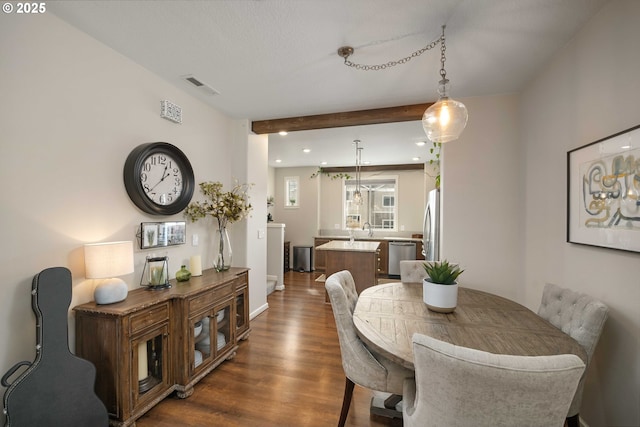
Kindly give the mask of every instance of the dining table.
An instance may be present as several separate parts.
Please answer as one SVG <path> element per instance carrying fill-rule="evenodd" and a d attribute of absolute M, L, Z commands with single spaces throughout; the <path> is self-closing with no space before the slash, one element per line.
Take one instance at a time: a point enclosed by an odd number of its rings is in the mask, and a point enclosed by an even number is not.
<path fill-rule="evenodd" d="M 587 363 L 587 354 L 578 342 L 524 306 L 506 298 L 487 292 L 459 286 L 457 306 L 454 311 L 446 314 L 429 310 L 423 300 L 422 283 L 393 282 L 370 287 L 361 292 L 353 313 L 353 321 L 359 336 L 366 346 L 409 369 L 414 369 L 414 361 L 412 339 L 414 333 L 423 334 L 455 345 L 497 354 L 532 356 L 575 354 Z"/>

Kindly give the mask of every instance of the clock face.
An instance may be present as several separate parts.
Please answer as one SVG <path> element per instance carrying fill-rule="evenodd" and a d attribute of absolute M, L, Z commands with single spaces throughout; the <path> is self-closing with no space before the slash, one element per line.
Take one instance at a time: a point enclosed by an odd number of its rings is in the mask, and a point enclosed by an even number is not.
<path fill-rule="evenodd" d="M 147 198 L 154 203 L 160 205 L 170 205 L 178 201 L 182 191 L 182 185 L 183 181 L 182 172 L 178 163 L 172 156 L 163 152 L 158 152 L 150 155 L 145 159 L 140 174 L 140 182 Z"/>
<path fill-rule="evenodd" d="M 154 215 L 173 215 L 183 210 L 190 201 L 195 187 L 193 170 L 189 161 L 185 154 L 177 147 L 165 142 L 143 143 L 131 151 L 124 165 L 124 183 L 128 194 L 133 203 L 144 212 Z"/>

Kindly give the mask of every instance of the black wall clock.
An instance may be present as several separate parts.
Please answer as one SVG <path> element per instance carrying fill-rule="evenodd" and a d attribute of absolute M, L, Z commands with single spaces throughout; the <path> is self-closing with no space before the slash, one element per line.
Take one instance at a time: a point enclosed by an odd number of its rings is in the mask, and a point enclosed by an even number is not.
<path fill-rule="evenodd" d="M 154 215 L 171 215 L 182 211 L 189 203 L 192 197 L 195 185 L 193 169 L 187 157 L 180 149 L 173 145 L 165 142 L 144 143 L 133 149 L 127 158 L 124 167 L 124 183 L 128 194 L 133 203 L 144 212 Z"/>

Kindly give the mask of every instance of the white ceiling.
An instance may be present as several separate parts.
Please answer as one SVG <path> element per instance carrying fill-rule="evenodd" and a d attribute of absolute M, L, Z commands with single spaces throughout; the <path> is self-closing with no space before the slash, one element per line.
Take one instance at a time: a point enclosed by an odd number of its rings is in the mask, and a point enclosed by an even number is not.
<path fill-rule="evenodd" d="M 367 64 L 381 64 L 407 56 L 439 37 L 442 24 L 446 24 L 446 69 L 452 85 L 451 97 L 458 98 L 517 92 L 525 85 L 607 0 L 212 0 L 208 1 L 61 1 L 47 2 L 47 9 L 81 30 L 233 118 L 260 120 L 416 104 L 435 101 L 440 64 L 439 46 L 404 64 L 381 71 L 360 71 L 345 66 L 336 51 L 340 46 L 349 45 L 356 49 L 350 61 Z M 375 164 L 410 163 L 413 156 L 420 155 L 422 163 L 427 160 L 426 148 L 416 151 L 415 141 L 426 139 L 418 122 L 401 124 L 379 125 L 373 130 L 361 126 L 337 130 L 292 132 L 287 137 L 269 136 L 269 165 L 278 167 L 320 164 L 324 160 L 330 165 L 352 164 L 355 155 L 353 139 L 362 139 L 362 159 Z M 197 89 L 182 78 L 191 74 L 220 93 L 214 96 Z M 308 155 L 301 152 L 304 146 L 313 149 Z M 283 163 L 274 164 L 277 156 Z"/>

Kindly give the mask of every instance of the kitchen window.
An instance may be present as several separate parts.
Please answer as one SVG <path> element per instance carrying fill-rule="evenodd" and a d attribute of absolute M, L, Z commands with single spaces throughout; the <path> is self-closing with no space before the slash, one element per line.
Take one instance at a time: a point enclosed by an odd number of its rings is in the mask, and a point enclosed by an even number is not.
<path fill-rule="evenodd" d="M 284 177 L 285 189 L 284 188 L 285 195 L 284 202 L 285 202 L 284 206 L 288 208 L 299 207 L 299 176 L 293 177 Z"/>
<path fill-rule="evenodd" d="M 397 205 L 396 207 L 397 193 L 397 177 L 378 177 L 374 178 L 362 178 L 360 184 L 360 190 L 362 197 L 362 203 L 359 205 L 354 202 L 353 196 L 356 190 L 356 181 L 352 179 L 344 180 L 343 215 L 343 228 L 362 228 L 366 222 L 370 224 L 372 229 L 377 229 L 389 231 L 396 231 Z"/>

